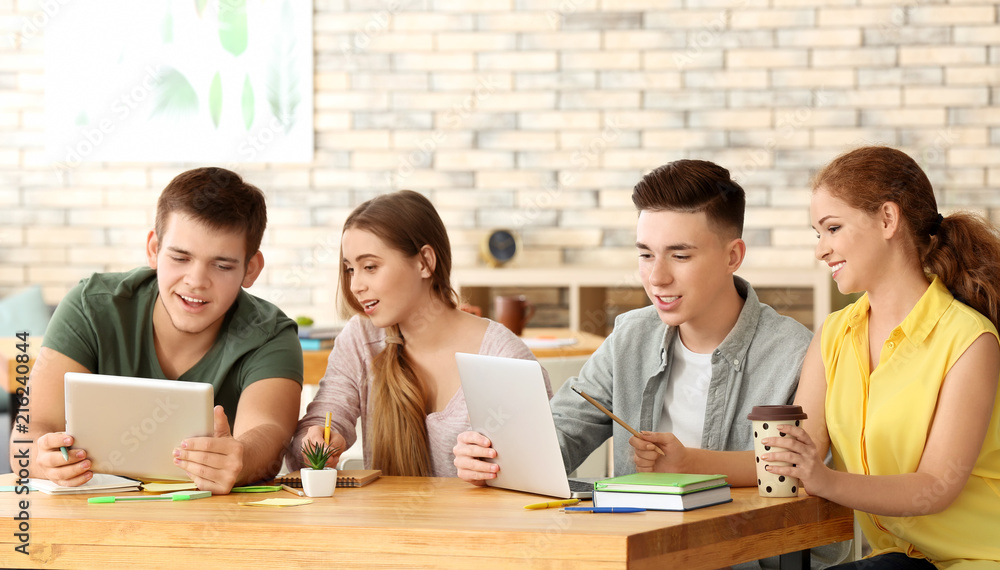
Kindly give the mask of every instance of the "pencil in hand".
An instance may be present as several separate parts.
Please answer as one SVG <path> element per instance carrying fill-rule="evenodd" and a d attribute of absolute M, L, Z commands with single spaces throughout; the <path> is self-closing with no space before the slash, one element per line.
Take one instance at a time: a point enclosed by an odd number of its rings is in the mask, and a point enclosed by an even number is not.
<path fill-rule="evenodd" d="M 331 426 L 332 414 L 331 412 L 326 412 L 324 430 L 324 444 L 329 447 L 329 439 Z"/>
<path fill-rule="evenodd" d="M 580 395 L 597 408 L 625 429 L 638 438 L 643 439 L 642 435 L 590 396 L 574 387 L 571 387 L 572 390 Z M 665 454 L 660 447 L 653 444 L 655 449 L 661 456 L 665 456 Z"/>

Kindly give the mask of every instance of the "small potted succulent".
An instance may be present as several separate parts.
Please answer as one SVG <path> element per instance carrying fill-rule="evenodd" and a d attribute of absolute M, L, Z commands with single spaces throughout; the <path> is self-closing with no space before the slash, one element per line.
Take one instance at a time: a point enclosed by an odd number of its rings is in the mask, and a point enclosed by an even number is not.
<path fill-rule="evenodd" d="M 300 471 L 304 493 L 310 497 L 327 497 L 332 496 L 336 487 L 337 477 L 337 470 L 326 466 L 328 460 L 339 451 L 339 447 L 330 446 L 321 442 L 304 442 L 302 452 L 308 467 L 303 467 Z"/>

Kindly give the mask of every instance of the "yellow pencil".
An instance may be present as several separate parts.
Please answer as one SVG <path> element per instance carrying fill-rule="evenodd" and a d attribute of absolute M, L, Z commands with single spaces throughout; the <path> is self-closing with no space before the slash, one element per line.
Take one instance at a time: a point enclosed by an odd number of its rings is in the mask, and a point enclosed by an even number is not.
<path fill-rule="evenodd" d="M 329 446 L 329 440 L 331 424 L 332 416 L 332 412 L 327 412 L 326 414 L 324 430 L 324 441 L 325 445 Z"/>
<path fill-rule="evenodd" d="M 643 439 L 642 435 L 590 396 L 574 387 L 571 389 L 580 395 L 593 405 L 636 437 Z M 665 456 L 665 453 L 659 447 L 654 444 L 654 448 L 661 456 Z"/>

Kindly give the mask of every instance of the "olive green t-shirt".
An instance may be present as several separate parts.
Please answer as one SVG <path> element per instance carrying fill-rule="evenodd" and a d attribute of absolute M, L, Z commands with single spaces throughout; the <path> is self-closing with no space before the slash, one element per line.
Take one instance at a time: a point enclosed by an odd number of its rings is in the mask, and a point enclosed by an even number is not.
<path fill-rule="evenodd" d="M 156 271 L 149 268 L 139 268 L 125 273 L 96 273 L 73 288 L 58 305 L 44 336 L 43 345 L 71 358 L 93 373 L 161 379 L 166 379 L 156 354 L 153 330 L 153 310 L 158 294 Z M 225 318 L 216 341 L 202 359 L 179 377 L 179 381 L 210 383 L 214 386 L 215 405 L 222 405 L 232 428 L 241 392 L 254 382 L 268 378 L 287 378 L 303 383 L 302 353 L 295 323 L 274 305 L 241 290 Z"/>

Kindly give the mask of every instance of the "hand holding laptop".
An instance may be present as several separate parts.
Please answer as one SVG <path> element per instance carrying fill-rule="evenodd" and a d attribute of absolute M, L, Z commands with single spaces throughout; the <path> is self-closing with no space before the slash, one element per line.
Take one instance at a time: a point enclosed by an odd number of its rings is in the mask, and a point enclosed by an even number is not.
<path fill-rule="evenodd" d="M 537 361 L 475 354 L 455 353 L 473 433 L 467 432 L 460 435 L 454 450 L 460 477 L 468 482 L 562 498 L 589 498 L 593 488 L 592 483 L 573 481 L 579 488 L 574 489 L 566 473 L 541 367 Z M 482 465 L 503 462 L 503 470 Z"/>
<path fill-rule="evenodd" d="M 486 479 L 495 479 L 499 470 L 499 465 L 482 460 L 481 458 L 496 459 L 496 453 L 488 437 L 474 431 L 467 431 L 458 435 L 456 446 L 452 449 L 455 456 L 454 463 L 457 469 L 458 477 L 470 483 L 480 486 L 486 486 Z"/>

